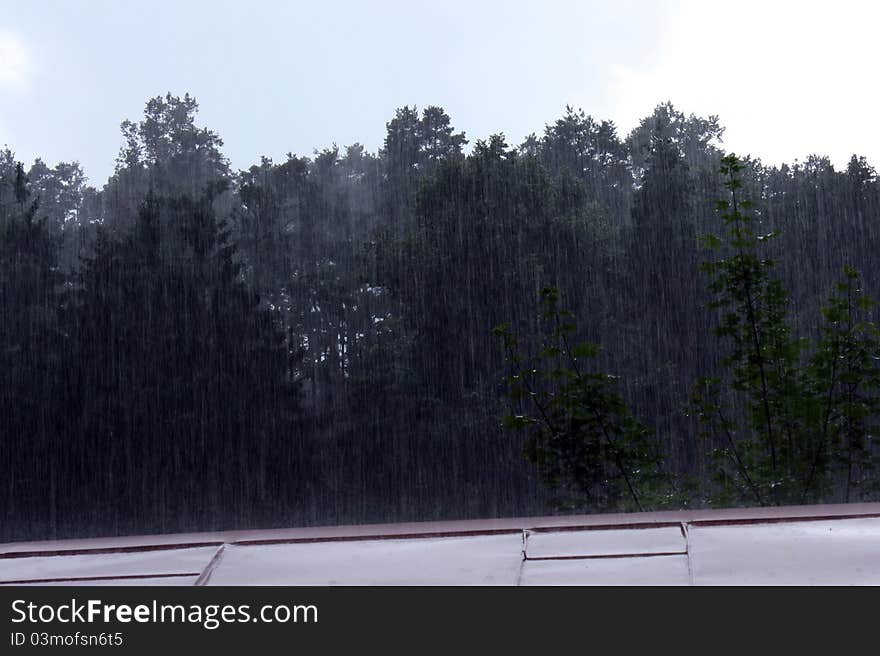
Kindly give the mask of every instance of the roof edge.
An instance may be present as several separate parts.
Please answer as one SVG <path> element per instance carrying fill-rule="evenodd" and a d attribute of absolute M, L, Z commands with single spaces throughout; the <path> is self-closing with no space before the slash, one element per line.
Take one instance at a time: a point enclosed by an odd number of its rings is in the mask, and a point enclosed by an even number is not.
<path fill-rule="evenodd" d="M 36 556 L 131 552 L 238 544 L 245 545 L 306 542 L 455 537 L 512 533 L 524 531 L 622 529 L 657 528 L 683 524 L 707 526 L 737 525 L 794 521 L 816 521 L 880 517 L 880 503 L 857 503 L 851 504 L 689 510 L 652 512 L 508 518 L 310 527 L 281 529 L 217 531 L 179 534 L 165 534 L 0 543 L 0 559 Z"/>

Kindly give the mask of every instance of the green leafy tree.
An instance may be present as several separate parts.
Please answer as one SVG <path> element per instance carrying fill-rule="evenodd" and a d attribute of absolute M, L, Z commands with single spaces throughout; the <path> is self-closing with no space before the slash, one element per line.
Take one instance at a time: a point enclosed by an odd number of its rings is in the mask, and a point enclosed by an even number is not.
<path fill-rule="evenodd" d="M 501 338 L 512 372 L 507 378 L 510 398 L 520 406 L 519 411 L 506 417 L 505 424 L 510 428 L 529 431 L 524 454 L 537 467 L 542 479 L 556 492 L 556 506 L 567 509 L 624 509 L 641 511 L 669 505 L 677 499 L 674 481 L 661 467 L 661 457 L 649 430 L 631 414 L 617 388 L 617 380 L 614 376 L 590 370 L 589 362 L 598 355 L 600 348 L 590 342 L 570 343 L 577 330 L 572 314 L 558 306 L 559 291 L 553 287 L 541 291 L 543 318 L 550 330 L 534 360 L 520 355 L 520 343 L 508 323 L 496 328 L 494 333 Z"/>
<path fill-rule="evenodd" d="M 759 504 L 782 503 L 797 496 L 805 451 L 799 436 L 803 433 L 796 406 L 803 393 L 798 367 L 804 344 L 792 338 L 787 318 L 788 296 L 780 280 L 772 275 L 775 262 L 763 253 L 766 242 L 776 233 L 760 234 L 751 212 L 752 202 L 740 198 L 743 184 L 739 174 L 744 167 L 734 154 L 722 159 L 722 172 L 731 199 L 719 201 L 718 206 L 725 229 L 724 238 L 709 234 L 704 239 L 706 246 L 719 251 L 726 246 L 721 258 L 703 263 L 701 267 L 710 279 L 709 287 L 714 297 L 709 306 L 721 312 L 720 324 L 713 330 L 728 347 L 721 363 L 730 373 L 730 388 L 744 397 L 746 421 L 741 426 L 726 414 L 722 380 L 705 378 L 699 381 L 695 397 L 700 411 L 700 419 L 706 428 L 724 436 L 726 444 L 716 451 L 717 478 L 725 497 L 731 489 Z"/>
<path fill-rule="evenodd" d="M 198 104 L 195 98 L 186 93 L 182 98 L 169 93 L 164 96 L 157 96 L 147 101 L 141 121 L 124 120 L 120 126 L 124 141 L 116 160 L 116 169 L 104 189 L 105 224 L 130 228 L 126 223 L 137 216 L 141 205 L 149 193 L 168 198 L 184 195 L 199 197 L 211 186 L 231 182 L 231 173 L 228 161 L 221 151 L 224 142 L 214 131 L 197 125 Z M 214 198 L 219 210 L 229 199 L 229 193 Z"/>
<path fill-rule="evenodd" d="M 760 233 L 750 201 L 741 199 L 743 163 L 733 154 L 722 159 L 722 171 L 731 200 L 718 202 L 725 229 L 724 238 L 709 234 L 704 243 L 722 253 L 720 258 L 703 264 L 714 298 L 710 306 L 719 312 L 720 322 L 714 332 L 727 347 L 721 364 L 728 374 L 722 378 L 702 378 L 693 393 L 704 435 L 713 436 L 718 447 L 713 452 L 716 487 L 710 495 L 715 503 L 791 504 L 833 498 L 841 466 L 844 471 L 843 496 L 848 501 L 852 490 L 874 465 L 872 441 L 877 410 L 877 327 L 856 315 L 868 311 L 872 302 L 860 292 L 858 273 L 847 267 L 845 280 L 823 310 L 824 320 L 818 345 L 811 350 L 807 340 L 795 338 L 788 317 L 789 297 L 780 279 L 773 275 L 774 261 L 765 254 L 767 243 L 779 233 Z"/>
<path fill-rule="evenodd" d="M 800 502 L 837 496 L 847 503 L 854 497 L 871 498 L 880 490 L 875 474 L 878 463 L 877 439 L 880 434 L 880 367 L 876 364 L 880 358 L 880 334 L 875 324 L 868 319 L 870 310 L 877 304 L 863 292 L 860 275 L 850 267 L 845 267 L 845 280 L 837 285 L 837 295 L 832 295 L 822 312 L 824 321 L 818 346 L 806 370 L 809 392 L 812 399 L 813 456 L 808 466 Z"/>
<path fill-rule="evenodd" d="M 664 141 L 675 146 L 686 163 L 693 178 L 700 170 L 711 176 L 715 176 L 722 153 L 719 147 L 724 131 L 717 116 L 701 117 L 692 114 L 686 115 L 676 109 L 669 101 L 658 105 L 651 116 L 645 117 L 629 135 L 627 141 L 630 151 L 632 171 L 635 179 L 640 181 L 648 165 L 647 161 L 657 140 Z"/>
<path fill-rule="evenodd" d="M 412 212 L 419 181 L 432 174 L 444 163 L 461 156 L 461 149 L 467 142 L 464 133 L 456 133 L 451 125 L 451 119 L 442 108 L 435 106 L 426 107 L 420 116 L 417 107 L 404 107 L 396 110 L 394 118 L 387 123 L 386 137 L 380 154 L 384 172 L 383 193 L 385 204 L 384 210 L 393 228 L 407 227 L 412 218 Z"/>

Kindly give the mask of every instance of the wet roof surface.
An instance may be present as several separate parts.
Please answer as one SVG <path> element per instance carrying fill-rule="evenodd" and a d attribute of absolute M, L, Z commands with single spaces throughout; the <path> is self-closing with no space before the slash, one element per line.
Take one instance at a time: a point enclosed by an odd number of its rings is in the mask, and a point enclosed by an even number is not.
<path fill-rule="evenodd" d="M 0 544 L 0 585 L 599 585 L 880 585 L 880 504 L 849 505 L 531 518 L 225 532 Z"/>

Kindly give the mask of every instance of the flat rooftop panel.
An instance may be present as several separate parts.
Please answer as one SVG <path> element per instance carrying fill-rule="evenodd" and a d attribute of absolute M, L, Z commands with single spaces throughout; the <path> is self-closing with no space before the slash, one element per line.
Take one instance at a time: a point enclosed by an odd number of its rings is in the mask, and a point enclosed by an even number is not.
<path fill-rule="evenodd" d="M 216 546 L 190 548 L 153 550 L 135 552 L 19 557 L 0 559 L 0 583 L 46 580 L 140 577 L 175 574 L 193 574 L 197 576 L 208 565 L 217 550 Z"/>
<path fill-rule="evenodd" d="M 514 533 L 503 535 L 417 539 L 398 539 L 326 542 L 228 547 L 210 576 L 210 585 L 305 585 L 318 586 L 343 585 L 515 585 L 522 562 L 522 535 Z"/>
<path fill-rule="evenodd" d="M 686 553 L 686 544 L 681 525 L 656 528 L 603 529 L 560 531 L 527 531 L 526 558 L 548 558 L 623 555 Z"/>
<path fill-rule="evenodd" d="M 747 525 L 692 527 L 689 532 L 690 552 L 695 583 L 699 585 L 880 585 L 880 518 L 803 522 L 793 522 Z"/>
<path fill-rule="evenodd" d="M 620 585 L 675 586 L 684 586 L 690 584 L 686 555 L 669 556 L 575 559 L 567 560 L 528 560 L 524 564 L 520 585 L 527 586 L 616 586 Z"/>

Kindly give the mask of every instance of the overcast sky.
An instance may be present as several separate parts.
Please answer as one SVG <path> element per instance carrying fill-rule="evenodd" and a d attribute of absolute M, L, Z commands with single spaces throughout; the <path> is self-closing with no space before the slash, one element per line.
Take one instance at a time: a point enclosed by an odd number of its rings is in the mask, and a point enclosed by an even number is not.
<path fill-rule="evenodd" d="M 726 128 L 726 147 L 776 164 L 815 153 L 828 154 L 839 167 L 857 152 L 880 168 L 880 149 L 877 27 L 880 23 L 880 3 L 871 1 L 739 0 L 735 3 L 700 0 L 640 1 L 534 0 L 409 2 L 397 1 L 286 1 L 0 0 L 0 145 L 8 144 L 25 163 L 40 155 L 48 164 L 79 159 L 93 183 L 101 185 L 110 173 L 121 142 L 119 122 L 140 117 L 147 98 L 167 92 L 194 95 L 200 103 L 200 122 L 219 133 L 234 168 L 246 168 L 264 154 L 279 160 L 289 151 L 307 155 L 336 141 L 340 146 L 359 141 L 373 151 L 381 146 L 386 124 L 397 106 L 440 104 L 471 140 L 504 131 L 512 145 L 559 117 L 567 103 L 616 122 L 624 134 L 660 102 L 670 100 L 685 113 L 718 114 Z"/>

